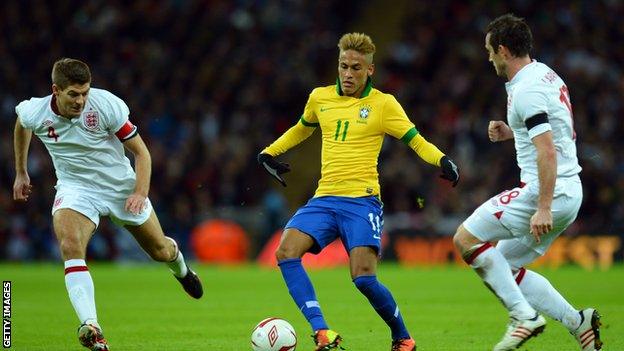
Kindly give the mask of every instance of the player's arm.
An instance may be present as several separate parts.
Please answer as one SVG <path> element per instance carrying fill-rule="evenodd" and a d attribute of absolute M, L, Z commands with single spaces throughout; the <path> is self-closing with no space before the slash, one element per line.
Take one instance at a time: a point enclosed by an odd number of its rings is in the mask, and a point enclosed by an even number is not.
<path fill-rule="evenodd" d="M 129 212 L 136 214 L 141 213 L 145 205 L 145 201 L 148 195 L 149 191 L 151 175 L 151 156 L 147 147 L 137 131 L 137 128 L 129 121 L 115 134 L 122 142 L 125 148 L 134 155 L 134 159 L 136 178 L 135 188 L 133 194 L 126 200 L 125 209 Z"/>
<path fill-rule="evenodd" d="M 418 156 L 426 162 L 433 165 L 440 167 L 442 171 L 440 177 L 449 181 L 456 187 L 459 180 L 459 172 L 458 168 L 452 160 L 443 153 L 433 144 L 429 142 L 422 136 L 409 119 L 401 106 L 393 96 L 389 95 L 385 105 L 382 117 L 382 130 L 386 133 L 400 139 L 414 150 Z"/>
<path fill-rule="evenodd" d="M 270 174 L 284 186 L 287 186 L 281 175 L 290 171 L 289 165 L 285 163 L 276 160 L 275 156 L 285 153 L 288 150 L 302 142 L 312 135 L 318 124 L 306 121 L 303 115 L 296 125 L 295 125 L 289 129 L 274 142 L 263 150 L 261 152 L 258 156 L 258 161 L 267 171 Z"/>
<path fill-rule="evenodd" d="M 453 184 L 454 188 L 459 180 L 459 172 L 458 168 L 454 162 L 437 148 L 435 145 L 427 141 L 423 136 L 418 133 L 410 140 L 408 144 L 416 153 L 421 159 L 430 164 L 440 167 L 442 171 L 440 177 L 449 181 Z M 404 137 L 408 137 L 410 132 L 417 131 L 413 127 Z"/>
<path fill-rule="evenodd" d="M 29 147 L 32 135 L 32 130 L 23 127 L 19 115 L 16 120 L 14 131 L 14 144 L 15 166 L 16 174 L 13 189 L 13 196 L 14 200 L 23 201 L 27 201 L 32 189 L 27 169 L 27 162 Z"/>
<path fill-rule="evenodd" d="M 553 140 L 551 131 L 547 131 L 532 138 L 532 141 L 537 151 L 537 163 L 539 183 L 539 195 L 536 213 L 532 217 L 530 221 L 530 229 L 536 240 L 540 242 L 540 236 L 549 232 L 553 227 L 553 221 L 551 208 L 556 180 L 557 168 L 557 162 L 556 151 Z"/>

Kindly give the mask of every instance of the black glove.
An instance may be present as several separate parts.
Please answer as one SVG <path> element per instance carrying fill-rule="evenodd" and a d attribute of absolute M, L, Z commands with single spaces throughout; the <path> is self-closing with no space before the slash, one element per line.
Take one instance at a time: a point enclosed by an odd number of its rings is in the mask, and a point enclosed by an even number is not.
<path fill-rule="evenodd" d="M 290 171 L 290 167 L 288 164 L 277 161 L 274 157 L 268 154 L 264 153 L 260 153 L 257 157 L 258 162 L 275 178 L 286 188 L 286 184 L 284 180 L 281 176 L 281 174 L 286 173 Z"/>
<path fill-rule="evenodd" d="M 455 187 L 460 179 L 459 170 L 457 166 L 451 159 L 446 156 L 443 156 L 440 161 L 441 168 L 443 173 L 439 177 L 452 182 L 452 186 Z"/>

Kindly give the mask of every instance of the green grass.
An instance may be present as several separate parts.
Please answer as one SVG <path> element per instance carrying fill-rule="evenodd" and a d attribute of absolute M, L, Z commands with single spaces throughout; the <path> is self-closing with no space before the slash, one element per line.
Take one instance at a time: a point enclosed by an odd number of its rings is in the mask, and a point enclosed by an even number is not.
<path fill-rule="evenodd" d="M 187 297 L 162 264 L 147 265 L 89 264 L 94 279 L 99 319 L 113 351 L 152 350 L 191 351 L 197 350 L 240 351 L 250 350 L 249 341 L 250 331 L 257 322 L 268 316 L 279 316 L 291 322 L 297 330 L 299 338 L 298 350 L 311 350 L 310 329 L 288 295 L 279 271 L 248 266 L 224 268 L 210 267 L 196 267 L 204 283 L 205 295 L 199 302 Z M 501 305 L 470 270 L 453 267 L 407 269 L 394 265 L 382 265 L 378 276 L 392 291 L 400 306 L 405 320 L 420 350 L 463 351 L 492 349 L 504 330 L 507 317 Z M 12 300 L 13 349 L 30 351 L 81 350 L 76 337 L 78 322 L 65 291 L 62 265 L 0 265 L 0 277 L 13 282 Z M 389 351 L 389 330 L 351 283 L 347 268 L 309 272 L 328 322 L 344 336 L 347 350 Z M 589 272 L 576 267 L 540 271 L 578 307 L 595 306 L 604 315 L 602 332 L 606 350 L 624 350 L 624 266 L 616 266 L 610 270 Z M 546 332 L 528 343 L 522 350 L 558 351 L 577 350 L 576 342 L 559 323 L 550 320 Z"/>

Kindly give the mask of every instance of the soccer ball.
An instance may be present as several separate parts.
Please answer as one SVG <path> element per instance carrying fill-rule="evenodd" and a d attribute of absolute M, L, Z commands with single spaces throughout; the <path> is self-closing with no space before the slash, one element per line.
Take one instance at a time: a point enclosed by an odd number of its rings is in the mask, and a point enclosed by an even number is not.
<path fill-rule="evenodd" d="M 251 346 L 254 351 L 293 351 L 296 349 L 297 339 L 295 331 L 291 324 L 284 320 L 279 318 L 266 318 L 256 325 L 252 332 L 251 339 Z"/>

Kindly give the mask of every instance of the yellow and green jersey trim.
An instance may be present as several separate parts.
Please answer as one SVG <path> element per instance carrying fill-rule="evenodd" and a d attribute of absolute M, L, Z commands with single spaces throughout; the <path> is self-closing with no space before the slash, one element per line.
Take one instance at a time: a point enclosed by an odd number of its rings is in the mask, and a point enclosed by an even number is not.
<path fill-rule="evenodd" d="M 320 124 L 318 123 L 313 123 L 306 121 L 303 115 L 300 118 L 301 123 L 305 126 L 308 127 L 315 127 L 313 128 L 319 127 Z"/>
<path fill-rule="evenodd" d="M 413 138 L 420 133 L 419 132 L 415 127 L 413 127 L 407 131 L 400 140 L 404 143 L 408 145 L 409 145 Z"/>
<path fill-rule="evenodd" d="M 364 98 L 368 96 L 372 90 L 373 88 L 372 80 L 369 76 L 367 79 L 366 85 L 364 89 L 360 98 Z M 343 92 L 341 86 L 339 78 L 336 78 L 336 92 L 339 96 L 343 96 Z"/>

